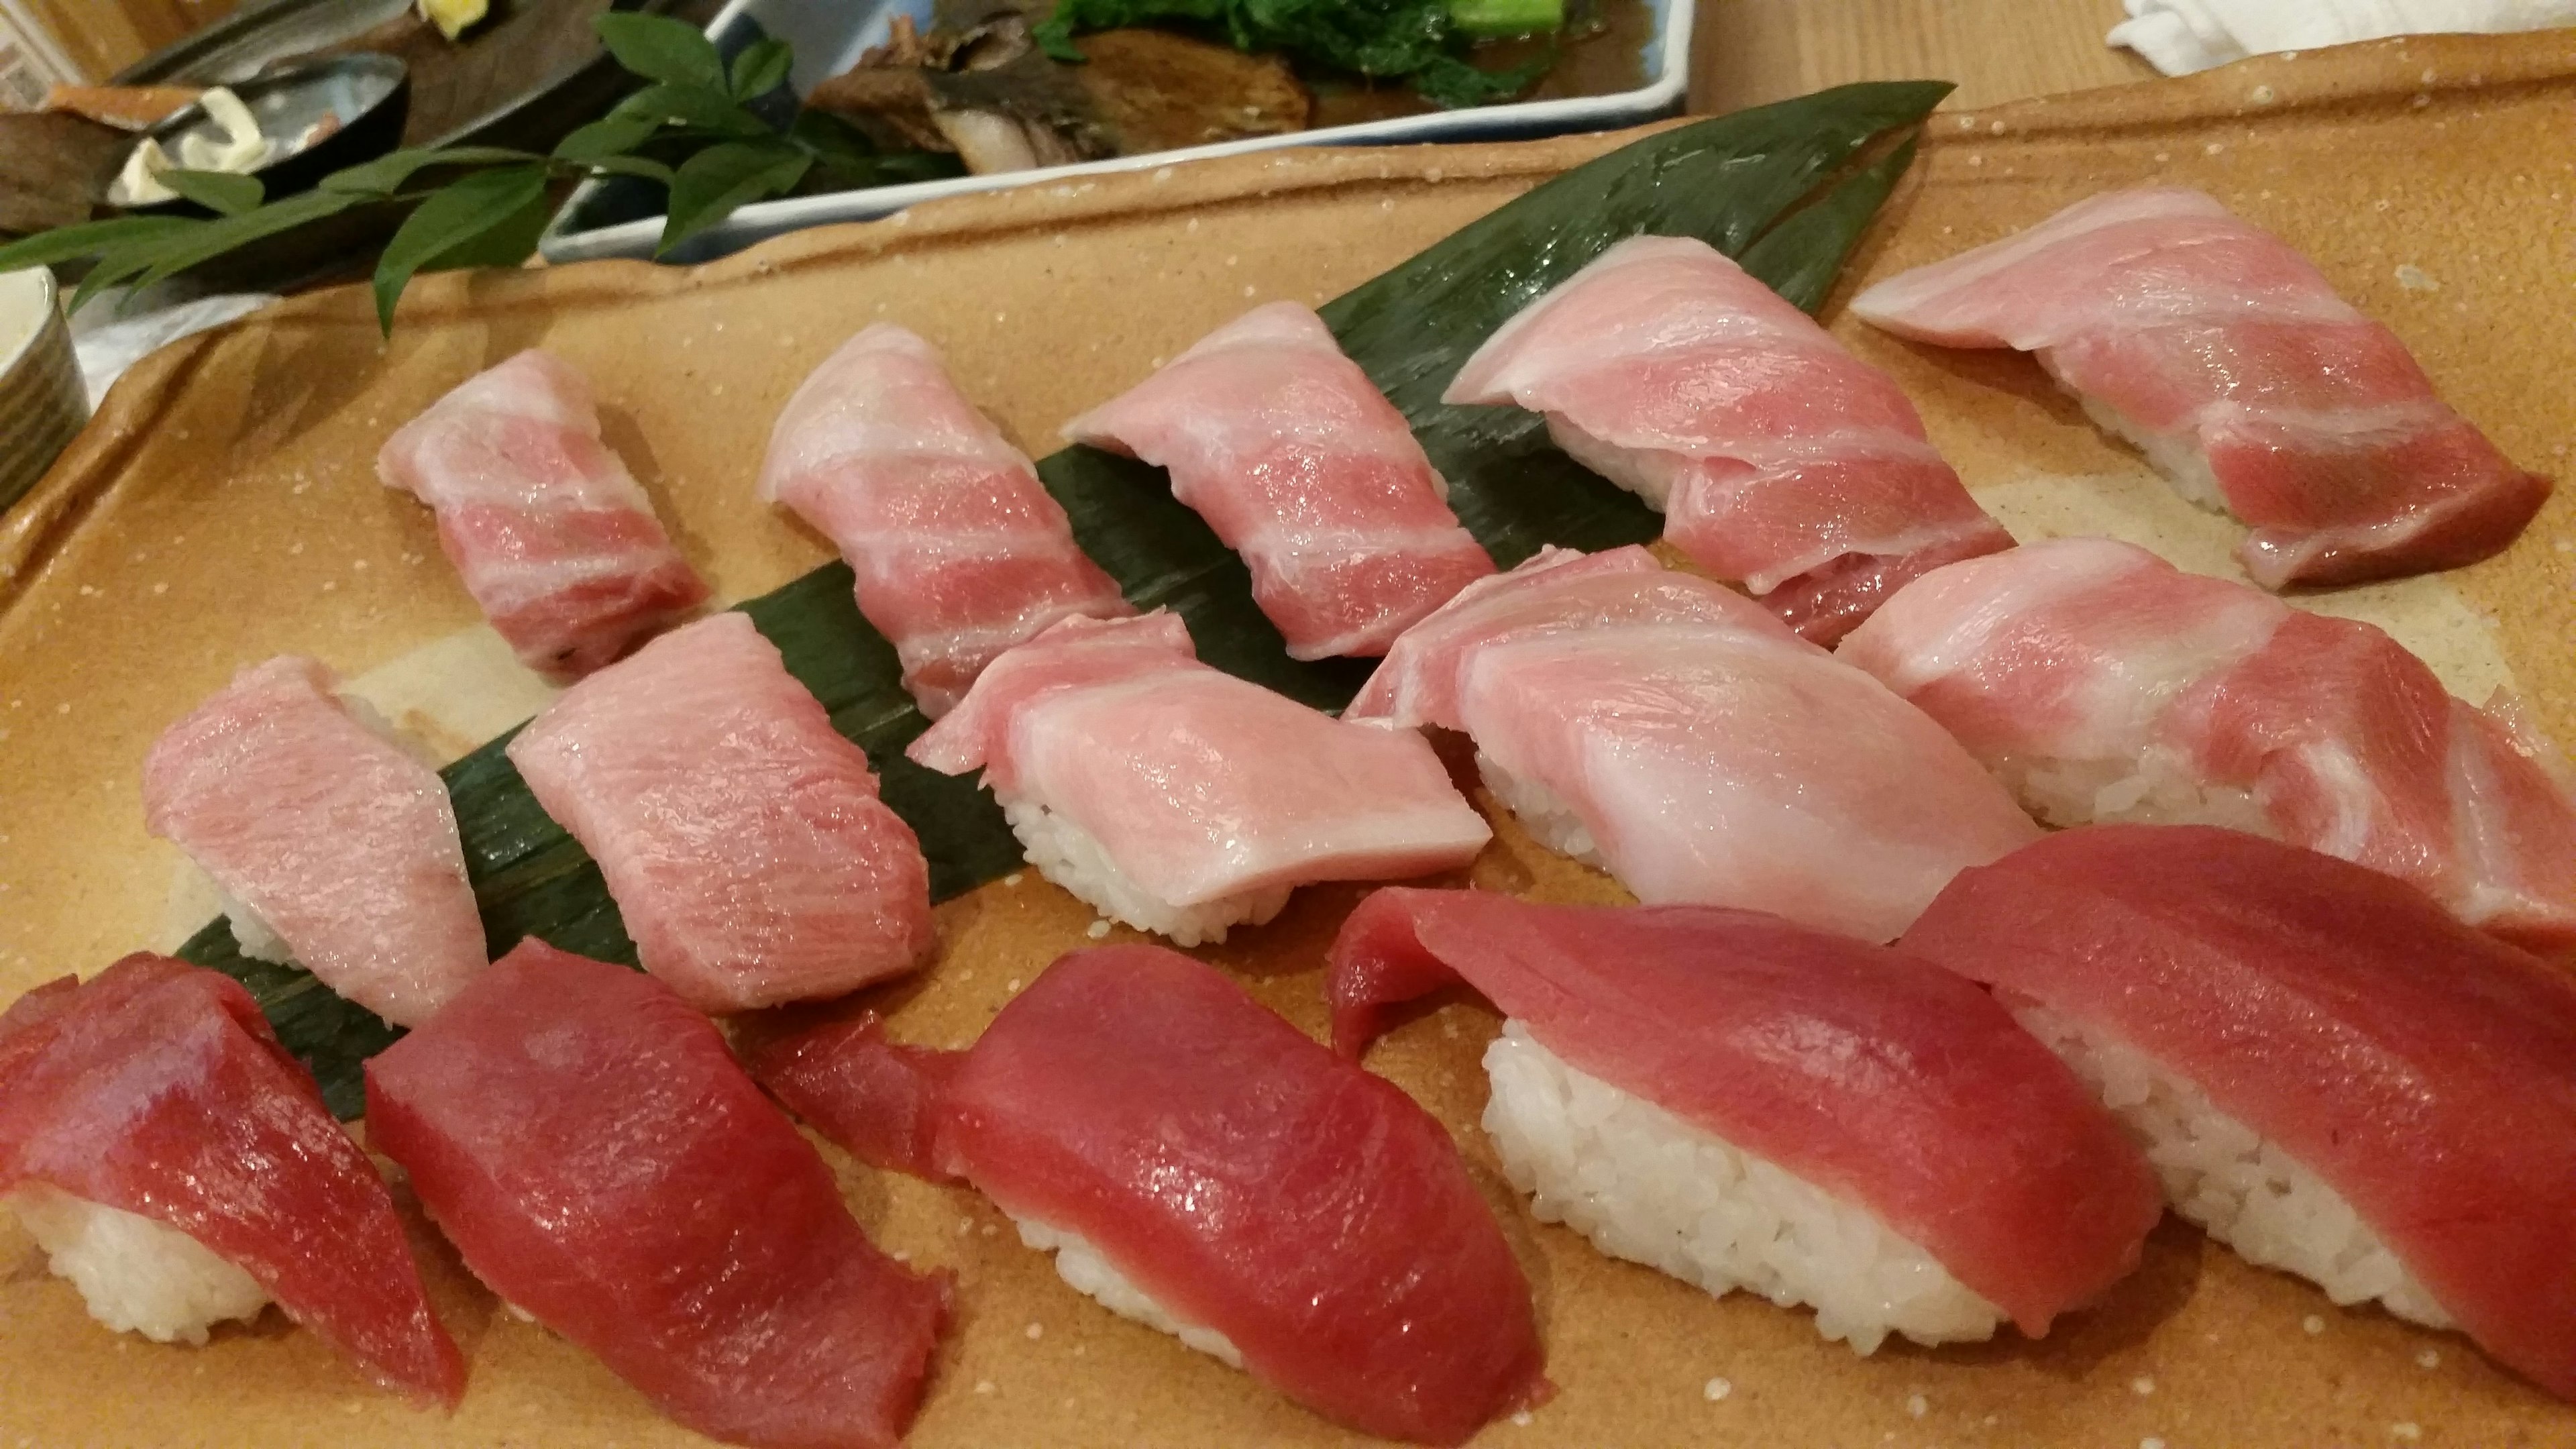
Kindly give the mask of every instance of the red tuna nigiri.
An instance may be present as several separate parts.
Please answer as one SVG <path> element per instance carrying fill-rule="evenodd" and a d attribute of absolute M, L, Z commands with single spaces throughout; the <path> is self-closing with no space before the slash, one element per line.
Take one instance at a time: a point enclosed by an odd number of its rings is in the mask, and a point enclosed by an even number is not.
<path fill-rule="evenodd" d="M 0 1016 L 0 1195 L 38 1186 L 171 1229 L 243 1272 L 296 1321 L 348 1356 L 374 1381 L 420 1401 L 453 1407 L 463 1394 L 466 1367 L 435 1317 L 384 1181 L 326 1108 L 312 1077 L 285 1051 L 246 990 L 223 975 L 164 957 L 137 953 L 82 985 L 65 978 L 28 994 Z M 160 1325 L 201 1337 L 203 1325 Z"/>
<path fill-rule="evenodd" d="M 540 802 L 597 860 L 646 967 L 702 1011 L 731 1012 L 784 1001 L 838 995 L 918 966 L 934 942 L 926 861 L 911 828 L 882 801 L 866 753 L 843 735 L 745 614 L 727 611 L 676 631 L 569 690 L 512 741 L 507 752 Z"/>
<path fill-rule="evenodd" d="M 467 381 L 395 433 L 378 455 L 379 477 L 434 508 L 442 548 L 487 618 L 529 668 L 555 678 L 578 677 L 602 666 L 705 601 L 710 591 L 669 540 L 647 497 L 620 459 L 603 442 L 589 382 L 567 362 L 533 348 Z"/>
<path fill-rule="evenodd" d="M 1337 1058 L 1259 1005 L 1217 971 L 1157 946 L 1101 947 L 1064 956 L 1003 1010 L 972 1049 L 947 1060 L 888 1044 L 872 1026 L 835 1026 L 757 1057 L 764 1080 L 838 1140 L 850 1122 L 901 1116 L 926 1091 L 936 1099 L 927 1163 L 880 1131 L 851 1136 L 850 1146 L 889 1165 L 962 1177 L 993 1197 L 1035 1246 L 1059 1246 L 1058 1267 L 1078 1288 L 1240 1365 L 1322 1415 L 1377 1436 L 1448 1445 L 1546 1392 L 1527 1284 L 1443 1128 L 1401 1091 Z"/>
<path fill-rule="evenodd" d="M 367 1064 L 368 1123 L 374 1144 L 406 1169 L 420 1198 L 478 1277 L 506 1300 L 599 1357 L 679 1423 L 716 1438 L 769 1449 L 881 1449 L 898 1441 L 913 1411 L 949 1304 L 947 1281 L 918 1276 L 878 1251 L 851 1217 L 822 1159 L 740 1070 L 715 1027 L 654 978 L 528 941 L 509 953 L 436 1018 Z"/>
<path fill-rule="evenodd" d="M 2421 892 L 2357 865 L 2243 833 L 2205 827 L 2101 826 L 2063 832 L 1958 878 L 1907 934 L 1904 947 L 1996 989 L 2086 1072 L 2150 1145 L 2177 1209 L 2260 1261 L 2318 1280 L 2341 1303 L 2377 1296 L 2401 1314 L 2442 1327 L 2454 1322 L 2493 1355 L 2559 1395 L 2576 1399 L 2576 983 L 2546 963 L 2458 923 Z"/>

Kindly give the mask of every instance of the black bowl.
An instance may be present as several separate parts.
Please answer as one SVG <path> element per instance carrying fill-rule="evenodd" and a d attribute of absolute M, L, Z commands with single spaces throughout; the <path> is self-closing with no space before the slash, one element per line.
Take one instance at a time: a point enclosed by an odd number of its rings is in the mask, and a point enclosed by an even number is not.
<path fill-rule="evenodd" d="M 231 84 L 228 88 L 246 105 L 266 136 L 283 146 L 291 146 L 318 122 L 336 115 L 339 125 L 300 148 L 275 156 L 253 171 L 271 201 L 311 189 L 326 175 L 387 153 L 399 144 L 409 110 L 410 84 L 407 67 L 399 59 L 375 54 L 356 54 L 288 68 Z M 191 103 L 144 132 L 177 160 L 179 137 L 195 131 L 217 140 L 224 134 L 199 105 Z M 127 208 L 141 214 L 206 215 L 202 209 L 183 199 Z"/>

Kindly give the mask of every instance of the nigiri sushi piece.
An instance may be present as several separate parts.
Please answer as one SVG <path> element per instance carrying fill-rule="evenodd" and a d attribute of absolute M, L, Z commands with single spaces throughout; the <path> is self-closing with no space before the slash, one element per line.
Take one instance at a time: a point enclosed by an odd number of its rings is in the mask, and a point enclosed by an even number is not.
<path fill-rule="evenodd" d="M 896 647 L 908 689 L 931 719 L 950 710 L 989 660 L 1066 616 L 1118 617 L 1133 612 L 1112 580 L 1075 545 L 1066 513 L 1040 483 L 1029 460 L 960 394 L 930 343 L 899 326 L 880 323 L 862 330 L 824 362 L 792 397 L 775 425 L 758 485 L 764 500 L 785 505 L 832 541 L 855 572 L 859 609 Z"/>
<path fill-rule="evenodd" d="M 2044 820 L 2060 825 L 2118 821 L 2230 825 L 2356 861 L 2418 885 L 2467 921 L 2542 947 L 2576 942 L 2576 805 L 2551 775 L 2549 742 L 2524 733 L 2510 713 L 2481 710 L 2449 695 L 2426 665 L 2373 625 L 2300 612 L 2245 584 L 2181 572 L 2146 550 L 2108 539 L 2067 537 L 1940 569 L 1909 587 L 1844 642 L 1838 652 L 1940 721 Z"/>
<path fill-rule="evenodd" d="M 1803 637 L 1829 646 L 1904 583 L 1935 566 L 2011 546 L 2012 538 L 1979 508 L 1931 444 L 1917 412 L 1890 378 L 1850 355 L 1812 319 L 1702 240 L 1642 235 L 1620 243 L 1510 319 L 1477 350 L 1443 395 L 1452 404 L 1511 404 L 1545 414 L 1550 435 L 1567 454 L 1666 514 L 1665 537 L 1696 564 L 1727 581 L 1742 583 Z"/>
<path fill-rule="evenodd" d="M 222 894 L 237 943 L 254 960 L 298 962 L 333 990 L 400 1026 L 422 1022 L 487 964 L 486 944 L 450 800 L 437 773 L 390 737 L 392 728 L 363 703 L 340 697 L 333 673 L 316 660 L 288 655 L 248 669 L 159 737 L 145 761 L 143 789 L 148 829 L 177 845 L 214 880 Z"/>
<path fill-rule="evenodd" d="M 1463 980 L 1507 1017 L 1483 1060 L 1492 1086 L 1484 1124 L 1515 1187 L 1532 1195 L 1539 1218 L 1568 1224 L 1608 1254 L 1646 1264 L 1719 1295 L 1739 1289 L 1815 1311 L 1818 1332 L 1869 1355 L 1893 1332 L 1925 1344 L 1987 1339 L 2007 1319 L 2034 1337 L 2129 1273 L 2162 1209 L 2149 1166 L 2078 1079 L 1982 991 L 1926 960 L 1761 914 L 1714 907 L 1603 908 L 1542 905 L 1484 892 L 1391 888 L 1374 893 L 1347 919 L 1333 947 L 1328 988 L 1338 1049 L 1357 1059 L 1397 1006 Z"/>
<path fill-rule="evenodd" d="M 1180 617 L 1159 611 L 1123 621 L 1066 620 L 991 664 L 959 707 L 912 743 L 911 759 L 952 776 L 981 768 L 1032 863 L 1044 876 L 1109 916 L 1187 945 L 1223 940 L 1229 927 L 1271 919 L 1298 885 L 1325 881 L 1400 879 L 1465 865 L 1491 836 L 1487 823 L 1458 792 L 1427 742 L 1415 735 L 1345 723 L 1199 662 Z"/>
<path fill-rule="evenodd" d="M 786 670 L 780 652 L 739 612 L 725 612 L 676 630 L 570 689 L 511 740 L 507 753 L 539 802 L 597 861 L 644 966 L 698 1010 L 719 1013 L 840 994 L 917 968 L 934 945 L 926 860 L 910 827 L 882 801 L 866 753 L 834 729 L 824 707 Z"/>
<path fill-rule="evenodd" d="M 1710 580 L 1665 571 L 1642 547 L 1588 555 L 1549 549 L 1508 574 L 1477 583 L 1399 640 L 1343 718 L 1462 730 L 1474 740 L 1484 781 L 1542 844 L 1606 870 L 1645 903 L 1726 905 L 1766 911 L 1878 942 L 1893 938 L 1959 868 L 1993 860 L 2035 837 L 2039 829 L 1941 727 L 1871 678 L 1797 636 L 1759 605 Z"/>
<path fill-rule="evenodd" d="M 1398 1089 L 1335 1056 L 1260 1005 L 1220 972 L 1159 946 L 1110 946 L 1064 955 L 1008 1004 L 969 1051 L 944 1054 L 894 1047 L 872 1028 L 829 1027 L 754 1057 L 754 1072 L 822 1131 L 887 1166 L 971 1182 L 1013 1218 L 1029 1247 L 1053 1251 L 1060 1276 L 1104 1305 L 1256 1376 L 1317 1413 L 1372 1436 L 1435 1444 L 1461 1443 L 1488 1421 L 1547 1395 L 1528 1284 L 1442 1126 Z M 837 1124 L 904 1118 L 926 1099 L 931 1127 L 914 1145 L 865 1130 L 850 1141 Z"/>
<path fill-rule="evenodd" d="M 770 1449 L 882 1449 L 900 1442 L 950 1306 L 947 1277 L 921 1277 L 880 1252 L 852 1217 L 826 1164 L 735 1063 L 720 1032 L 659 980 L 527 940 L 435 1018 L 366 1064 L 370 1141 L 407 1171 L 414 1190 L 476 1276 L 507 1302 L 596 1356 L 678 1423 L 718 1440 Z"/>
<path fill-rule="evenodd" d="M 2417 889 L 2341 860 L 2235 831 L 2203 827 L 2106 826 L 2066 831 L 1957 879 L 1905 937 L 1904 948 L 1983 983 L 2085 1078 L 2146 1148 L 2174 1208 L 2251 1262 L 2312 1279 L 2339 1305 L 2369 1301 L 2430 1327 L 2459 1327 L 2496 1358 L 2562 1397 L 2576 1398 L 2576 987 L 2562 970 L 2458 923 Z"/>
<path fill-rule="evenodd" d="M 366 1154 L 338 1126 L 310 1075 L 288 1055 L 248 993 L 228 977 L 165 957 L 137 953 L 82 984 L 68 977 L 33 990 L 0 1015 L 0 1201 L 5 1201 L 103 1325 L 163 1342 L 205 1343 L 216 1322 L 256 1319 L 270 1302 L 352 1361 L 371 1380 L 424 1405 L 454 1408 L 465 1387 L 465 1362 L 434 1315 L 391 1196 Z"/>
<path fill-rule="evenodd" d="M 1251 570 L 1254 599 L 1300 660 L 1382 654 L 1396 636 L 1468 583 L 1493 572 L 1493 564 L 1447 505 L 1447 489 L 1399 412 L 1342 351 L 1322 319 L 1301 304 L 1267 303 L 1209 334 L 1137 387 L 1065 424 L 1068 440 L 1136 457 L 1168 470 L 1175 496 L 1198 513 Z"/>
<path fill-rule="evenodd" d="M 488 620 L 529 668 L 558 681 L 599 669 L 705 602 L 710 590 L 670 541 L 645 494 L 618 456 L 603 443 L 591 385 L 570 363 L 533 348 L 463 383 L 391 436 L 377 457 L 378 475 L 387 485 L 410 493 L 435 510 L 442 548 Z"/>
<path fill-rule="evenodd" d="M 1853 300 L 1854 313 L 1888 332 L 1939 346 L 2028 350 L 2103 428 L 2133 443 L 2187 500 L 2234 515 L 2252 530 L 2236 557 L 2261 586 L 2336 585 L 2457 567 L 2498 553 L 2520 533 L 2552 491 L 2551 480 L 2513 465 L 2479 430 L 2443 402 L 2396 334 L 2349 305 L 2301 254 L 2196 190 L 2153 188 L 2097 195 L 2005 240 L 1879 282 Z"/>

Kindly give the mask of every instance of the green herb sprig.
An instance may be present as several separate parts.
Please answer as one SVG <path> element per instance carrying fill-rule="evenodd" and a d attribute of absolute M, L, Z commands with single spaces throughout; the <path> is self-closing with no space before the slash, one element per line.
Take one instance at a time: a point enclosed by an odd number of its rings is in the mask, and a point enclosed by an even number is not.
<path fill-rule="evenodd" d="M 309 191 L 271 201 L 256 176 L 185 170 L 160 172 L 162 183 L 213 216 L 136 215 L 57 228 L 0 247 L 0 271 L 86 260 L 92 264 L 71 299 L 75 310 L 112 287 L 145 288 L 267 238 L 361 207 L 409 207 L 379 259 L 372 281 L 380 326 L 390 333 L 397 301 L 417 273 L 461 268 L 518 266 L 534 253 L 550 212 L 551 184 L 567 177 L 631 176 L 664 185 L 669 195 L 657 256 L 715 225 L 742 205 L 788 193 L 815 175 L 848 189 L 948 174 L 953 162 L 916 153 L 880 153 L 862 135 L 829 115 L 803 111 L 782 131 L 749 107 L 786 83 L 794 59 L 787 43 L 765 39 L 741 51 L 729 67 L 703 32 L 668 17 L 612 12 L 595 17 L 594 27 L 617 64 L 647 82 L 606 115 L 569 133 L 547 154 L 491 146 L 402 149 L 331 174 Z"/>
<path fill-rule="evenodd" d="M 1406 81 L 1426 100 L 1445 108 L 1467 108 L 1509 99 L 1526 90 L 1555 64 L 1553 52 L 1509 69 L 1485 71 L 1464 58 L 1474 37 L 1552 33 L 1564 24 L 1563 0 L 1058 0 L 1051 14 L 1031 32 L 1041 48 L 1058 60 L 1077 63 L 1085 59 L 1073 39 L 1078 34 L 1127 26 L 1179 22 L 1219 32 L 1237 49 L 1249 53 L 1282 52 L 1297 60 L 1368 78 Z"/>

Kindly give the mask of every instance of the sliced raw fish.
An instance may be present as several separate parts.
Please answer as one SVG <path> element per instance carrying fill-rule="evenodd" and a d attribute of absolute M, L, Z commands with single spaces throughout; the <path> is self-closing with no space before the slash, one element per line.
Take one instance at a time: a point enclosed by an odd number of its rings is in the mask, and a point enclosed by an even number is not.
<path fill-rule="evenodd" d="M 894 1047 L 876 1030 L 838 1027 L 764 1058 L 764 1079 L 837 1140 L 840 1124 L 901 1113 L 924 1093 L 936 1097 L 928 1167 L 975 1184 L 1017 1221 L 1031 1246 L 1056 1247 L 1059 1272 L 1107 1305 L 1237 1364 L 1323 1416 L 1376 1436 L 1445 1445 L 1548 1393 L 1527 1283 L 1444 1128 L 1398 1089 L 1337 1057 L 1261 1006 L 1218 971 L 1160 947 L 1123 945 L 1066 954 L 1004 1008 L 971 1051 L 941 1055 Z"/>
<path fill-rule="evenodd" d="M 1551 436 L 1569 455 L 1666 513 L 1666 538 L 1699 565 L 1725 580 L 1741 582 L 1801 635 L 1829 646 L 1908 580 L 1938 565 L 2012 546 L 2011 537 L 1980 509 L 1932 446 L 1913 406 L 1888 376 L 1851 356 L 1813 320 L 1705 242 L 1692 238 L 1641 236 L 1617 245 L 1504 324 L 1472 357 L 1443 396 L 1449 403 L 1512 404 L 1546 414 Z"/>
<path fill-rule="evenodd" d="M 1555 549 L 1462 595 L 1400 640 L 1344 718 L 1463 730 L 1475 740 L 1487 783 L 1544 842 L 1604 868 L 1648 904 L 1716 904 L 1771 911 L 1807 924 L 1881 941 L 1894 937 L 1959 868 L 1992 860 L 2034 838 L 2038 828 L 1939 726 L 1866 675 L 1798 637 L 1764 610 L 1712 581 L 1662 570 L 1642 548 L 1588 556 Z"/>
<path fill-rule="evenodd" d="M 538 800 L 597 860 L 644 965 L 699 1010 L 725 1013 L 792 1000 L 834 996 L 919 966 L 934 944 L 926 861 L 912 829 L 883 802 L 865 752 L 844 736 L 746 615 L 727 611 L 679 629 L 570 689 L 512 741 L 507 752 Z"/>
<path fill-rule="evenodd" d="M 779 1449 L 882 1449 L 898 1442 L 913 1411 L 950 1302 L 947 1278 L 919 1276 L 881 1253 L 852 1218 L 823 1160 L 736 1065 L 718 1030 L 658 980 L 529 940 L 500 960 L 447 1010 L 366 1065 L 370 1141 L 405 1169 L 415 1191 L 475 1274 L 506 1301 L 590 1352 L 684 1426 L 728 1442 Z"/>
<path fill-rule="evenodd" d="M 351 1359 L 375 1382 L 422 1402 L 453 1408 L 465 1389 L 465 1363 L 434 1315 L 391 1196 L 367 1156 L 332 1119 L 310 1074 L 285 1051 L 248 993 L 228 977 L 165 957 L 137 953 L 81 985 L 66 978 L 33 991 L 0 1016 L 0 1194 L 13 1194 L 24 1218 L 31 1190 L 42 1206 L 29 1224 L 103 1319 L 163 1337 L 203 1338 L 210 1318 L 254 1315 L 267 1299 Z M 218 1306 L 200 1295 L 223 1287 L 221 1268 L 245 1274 L 257 1287 Z M 134 1315 L 160 1285 L 182 1306 Z M 185 1275 L 176 1285 L 137 1282 L 159 1269 Z"/>
<path fill-rule="evenodd" d="M 898 1044 L 886 1037 L 881 1023 L 872 1015 L 803 1029 L 762 1042 L 744 1053 L 745 1069 L 786 1108 L 868 1165 L 935 1180 L 947 1177 L 934 1158 L 937 1104 L 965 1054 Z"/>
<path fill-rule="evenodd" d="M 880 323 L 862 330 L 821 365 L 791 398 L 775 425 L 759 485 L 762 498 L 788 507 L 834 542 L 855 573 L 861 612 L 895 644 L 909 692 L 931 718 L 947 712 L 991 659 L 1068 615 L 1115 617 L 1133 612 L 1112 580 L 1075 545 L 1066 513 L 1040 483 L 1029 460 L 961 395 L 930 344 L 902 327 Z"/>
<path fill-rule="evenodd" d="M 1538 1193 L 1540 1216 L 1570 1222 L 1608 1249 L 1723 1292 L 1738 1286 L 1819 1309 L 1819 1329 L 1868 1353 L 1890 1329 L 1930 1342 L 1985 1338 L 2005 1318 L 2034 1336 L 2129 1273 L 2162 1207 L 2148 1166 L 2080 1081 L 1983 992 L 1925 960 L 1757 913 L 1698 906 L 1620 908 L 1541 905 L 1481 891 L 1376 891 L 1347 920 L 1333 949 L 1330 984 L 1336 1046 L 1356 1059 L 1398 1006 L 1464 980 L 1511 1020 L 1486 1060 L 1495 1090 L 1485 1121 L 1518 1188 Z M 1685 1155 L 1736 1159 L 1742 1176 L 1670 1180 Z M 1822 1254 L 1795 1246 L 1855 1217 L 1859 1228 Z M 1674 1194 L 1707 1193 L 1706 1212 L 1671 1213 Z M 1768 1211 L 1787 1219 L 1777 1235 L 1743 1223 Z"/>
<path fill-rule="evenodd" d="M 1494 565 L 1448 507 L 1445 486 L 1401 415 L 1342 351 L 1321 318 L 1301 304 L 1265 304 L 1208 335 L 1139 386 L 1065 424 L 1067 439 L 1139 458 L 1168 470 L 1176 498 L 1198 512 L 1251 569 L 1255 599 L 1298 659 L 1380 655 L 1400 632 L 1473 580 L 1492 573 Z"/>
<path fill-rule="evenodd" d="M 1854 313 L 1897 335 L 1945 346 L 2026 350 L 2107 429 L 2136 444 L 2188 499 L 2231 512 L 2253 530 L 2236 556 L 2264 588 L 2341 584 L 2456 567 L 2498 553 L 2519 534 L 2551 492 L 2551 480 L 2513 465 L 2479 430 L 2442 402 L 2415 359 L 2391 331 L 2352 308 L 2297 251 L 2195 190 L 2159 188 L 2096 195 L 2013 237 L 1875 284 L 1852 302 Z"/>
<path fill-rule="evenodd" d="M 2377 1298 L 2395 1313 L 2437 1326 L 2457 1325 L 2497 1358 L 2559 1395 L 2576 1398 L 2576 987 L 2562 970 L 2458 923 L 2418 890 L 2343 861 L 2238 832 L 2202 827 L 2105 826 L 2066 831 L 1956 880 L 1905 938 L 1905 948 L 1987 984 L 2086 1076 L 2146 1144 L 2176 1208 L 2253 1261 L 2311 1277 L 2343 1304 Z"/>
<path fill-rule="evenodd" d="M 2103 538 L 2046 541 L 1943 569 L 1908 587 L 1842 645 L 1840 656 L 1874 674 L 1948 728 L 2043 818 L 2060 825 L 2119 820 L 2227 824 L 2363 863 L 2427 890 L 2466 921 L 2540 946 L 2576 942 L 2576 805 L 2552 776 L 2553 746 L 2521 731 L 2508 712 L 2481 710 L 2449 695 L 2428 667 L 2374 625 L 2300 612 L 2247 585 L 2185 573 L 2142 549 Z"/>
<path fill-rule="evenodd" d="M 1161 611 L 1122 621 L 1067 620 L 993 663 L 960 707 L 914 741 L 911 758 L 950 775 L 980 769 L 1040 872 L 1106 913 L 1187 944 L 1221 937 L 1235 922 L 1268 920 L 1297 885 L 1323 881 L 1397 879 L 1464 865 L 1490 837 L 1490 828 L 1454 787 L 1430 746 L 1418 736 L 1340 721 L 1199 662 L 1181 619 Z"/>
<path fill-rule="evenodd" d="M 486 964 L 486 945 L 451 803 L 439 776 L 335 695 L 336 677 L 317 660 L 287 655 L 248 669 L 160 736 L 144 763 L 146 821 L 152 834 L 173 841 L 213 878 L 227 900 L 243 952 L 258 959 L 299 962 L 333 990 L 399 1025 L 414 1025 L 428 1017 Z"/>
<path fill-rule="evenodd" d="M 549 353 L 531 349 L 465 382 L 394 434 L 378 455 L 378 471 L 385 484 L 411 493 L 435 510 L 442 547 L 482 612 L 527 666 L 552 678 L 574 678 L 598 669 L 705 602 L 710 590 L 673 545 L 626 466 L 603 442 L 590 384 L 574 367 Z"/>

